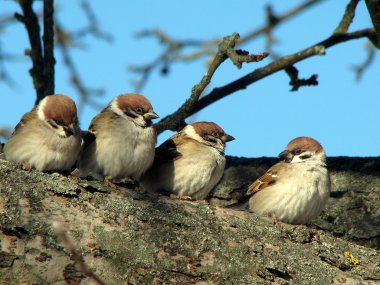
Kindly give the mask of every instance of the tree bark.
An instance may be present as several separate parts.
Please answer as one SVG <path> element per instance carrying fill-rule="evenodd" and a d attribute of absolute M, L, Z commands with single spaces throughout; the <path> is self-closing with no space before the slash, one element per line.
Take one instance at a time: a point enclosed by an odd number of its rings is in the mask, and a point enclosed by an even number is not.
<path fill-rule="evenodd" d="M 247 184 L 264 172 L 276 160 L 269 158 L 249 159 L 228 157 L 228 165 L 223 179 L 210 199 L 210 203 L 178 200 L 156 194 L 146 193 L 140 188 L 113 190 L 96 181 L 74 180 L 58 174 L 46 174 L 35 171 L 27 172 L 8 162 L 0 160 L 0 225 L 2 229 L 0 259 L 0 284 L 96 284 L 90 277 L 86 277 L 74 260 L 72 251 L 63 241 L 62 236 L 53 229 L 52 222 L 58 222 L 62 230 L 69 236 L 88 267 L 107 284 L 331 284 L 378 284 L 380 280 L 380 158 L 332 158 L 328 160 L 332 175 L 333 191 L 325 212 L 308 226 L 297 226 L 285 225 L 281 228 L 272 225 L 270 219 L 246 212 L 216 206 L 230 203 L 241 195 Z"/>

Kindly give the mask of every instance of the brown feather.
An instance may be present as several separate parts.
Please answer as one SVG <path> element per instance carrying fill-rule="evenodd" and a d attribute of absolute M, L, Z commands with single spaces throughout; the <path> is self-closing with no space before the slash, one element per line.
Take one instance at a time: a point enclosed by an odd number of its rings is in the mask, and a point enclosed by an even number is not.
<path fill-rule="evenodd" d="M 307 150 L 312 151 L 316 153 L 319 153 L 323 151 L 321 144 L 317 141 L 309 137 L 297 137 L 289 142 L 285 149 L 287 151 L 291 153 L 295 152 L 297 150 L 301 152 L 303 152 Z"/>
<path fill-rule="evenodd" d="M 143 113 L 147 113 L 152 111 L 153 109 L 151 104 L 148 99 L 144 96 L 139 94 L 131 93 L 127 93 L 129 94 L 123 94 L 118 96 L 116 100 L 117 100 L 118 107 L 122 110 L 141 108 L 143 109 Z"/>
<path fill-rule="evenodd" d="M 246 196 L 251 196 L 253 195 L 259 191 L 263 190 L 269 186 L 273 185 L 276 183 L 279 172 L 281 171 L 282 165 L 285 162 L 280 162 L 271 167 L 268 171 L 256 180 L 249 186 L 247 191 Z"/>
<path fill-rule="evenodd" d="M 161 165 L 167 162 L 173 161 L 177 159 L 183 155 L 176 148 L 186 140 L 189 140 L 180 132 L 171 137 L 171 138 L 167 140 L 158 147 L 156 148 L 155 153 L 155 157 L 153 165 L 153 167 Z"/>
<path fill-rule="evenodd" d="M 104 120 L 104 116 L 117 116 L 113 112 L 109 112 L 108 108 L 104 108 L 98 115 L 93 118 L 90 124 L 88 131 L 82 131 L 83 144 L 82 148 L 82 152 L 85 151 L 95 142 L 98 129 L 103 128 L 111 128 L 111 120 Z M 107 122 L 109 123 L 104 123 Z"/>
<path fill-rule="evenodd" d="M 25 114 L 23 116 L 20 121 L 16 126 L 12 134 L 12 136 L 17 133 L 26 125 L 32 120 L 36 118 L 37 116 L 37 107 L 34 107 L 32 111 Z"/>
<path fill-rule="evenodd" d="M 77 116 L 77 111 L 75 103 L 72 99 L 67 96 L 60 94 L 48 96 L 48 100 L 47 100 L 43 110 L 46 118 L 55 120 L 60 121 L 67 126 L 73 123 L 77 124 L 78 121 Z"/>
<path fill-rule="evenodd" d="M 195 131 L 199 136 L 203 137 L 206 135 L 210 135 L 214 133 L 220 134 L 218 135 L 221 136 L 225 135 L 225 134 L 222 128 L 216 124 L 212 122 L 197 122 L 190 125 L 194 126 L 193 127 Z"/>
<path fill-rule="evenodd" d="M 96 134 L 97 130 L 101 128 L 106 128 L 108 129 L 112 127 L 113 119 L 116 119 L 112 117 L 117 117 L 116 113 L 110 112 L 108 108 L 104 108 L 100 113 L 93 118 L 91 122 L 88 130 L 94 134 Z M 106 118 L 109 117 L 111 118 Z"/>

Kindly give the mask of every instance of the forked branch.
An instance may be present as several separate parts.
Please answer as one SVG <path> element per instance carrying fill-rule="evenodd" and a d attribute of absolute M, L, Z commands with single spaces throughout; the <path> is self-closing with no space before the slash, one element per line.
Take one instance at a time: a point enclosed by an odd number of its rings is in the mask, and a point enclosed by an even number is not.
<path fill-rule="evenodd" d="M 209 84 L 217 68 L 228 58 L 239 68 L 241 67 L 242 63 L 247 62 L 260 61 L 269 55 L 268 53 L 252 54 L 251 56 L 247 51 L 237 50 L 234 49 L 240 37 L 238 33 L 235 33 L 230 36 L 225 37 L 218 45 L 218 50 L 209 67 L 208 70 L 200 82 L 193 87 L 189 99 L 174 113 L 162 119 L 156 126 L 157 132 L 160 133 L 165 130 L 169 129 L 175 131 L 183 128 L 186 124 L 184 120 L 192 113 L 194 113 L 194 109 L 202 93 Z"/>
<path fill-rule="evenodd" d="M 184 120 L 217 101 L 239 90 L 244 89 L 248 86 L 278 71 L 289 69 L 296 63 L 316 55 L 324 55 L 327 49 L 338 44 L 351 40 L 363 38 L 373 39 L 376 35 L 374 29 L 364 29 L 355 32 L 342 34 L 335 34 L 324 40 L 310 47 L 295 53 L 291 55 L 282 57 L 261 68 L 259 68 L 248 74 L 222 87 L 215 88 L 208 94 L 199 99 L 201 94 L 210 81 L 213 74 L 218 66 L 226 59 L 227 51 L 234 47 L 236 43 L 236 34 L 225 38 L 219 47 L 219 50 L 212 63 L 209 70 L 202 79 L 201 82 L 193 87 L 191 96 L 179 110 L 164 118 L 156 125 L 158 134 L 167 129 L 177 131 L 186 124 Z M 317 82 L 313 76 L 306 82 L 312 84 Z M 269 54 L 264 53 L 260 55 L 264 58 Z"/>
<path fill-rule="evenodd" d="M 54 67 L 55 63 L 54 54 L 54 33 L 53 29 L 54 25 L 53 12 L 54 14 L 53 5 L 53 0 L 44 0 L 44 14 L 43 18 L 44 28 L 43 43 L 42 45 L 40 34 L 40 27 L 37 15 L 32 8 L 33 0 L 20 0 L 19 3 L 24 14 L 15 13 L 16 19 L 23 23 L 28 33 L 29 41 L 31 46 L 30 50 L 26 51 L 26 55 L 30 56 L 32 60 L 32 67 L 30 70 L 30 74 L 32 77 L 34 86 L 36 90 L 37 96 L 35 103 L 36 105 L 45 97 L 54 93 Z"/>

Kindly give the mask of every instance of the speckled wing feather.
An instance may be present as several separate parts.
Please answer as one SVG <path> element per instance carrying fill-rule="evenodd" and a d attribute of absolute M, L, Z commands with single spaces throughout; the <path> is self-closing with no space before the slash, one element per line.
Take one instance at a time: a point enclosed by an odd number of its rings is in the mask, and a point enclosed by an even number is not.
<path fill-rule="evenodd" d="M 183 155 L 177 150 L 177 149 L 179 141 L 180 133 L 178 133 L 163 143 L 158 147 L 156 148 L 155 153 L 154 163 L 153 166 L 157 166 L 162 164 L 166 162 L 173 161 L 177 159 Z"/>
<path fill-rule="evenodd" d="M 266 171 L 267 172 L 257 179 L 249 186 L 247 191 L 236 203 L 226 206 L 226 208 L 232 208 L 236 209 L 245 210 L 248 206 L 248 202 L 251 196 L 258 192 L 263 190 L 269 186 L 273 185 L 275 184 L 277 180 L 278 174 L 281 170 L 279 170 L 283 167 L 281 165 L 285 162 L 279 162 Z"/>
<path fill-rule="evenodd" d="M 268 171 L 259 178 L 252 183 L 248 188 L 246 195 L 247 196 L 251 196 L 255 194 L 256 192 L 264 190 L 267 187 L 275 184 L 276 182 L 280 171 L 284 162 L 280 162 L 271 167 Z"/>
<path fill-rule="evenodd" d="M 35 107 L 32 111 L 25 114 L 23 116 L 20 121 L 16 126 L 12 134 L 12 136 L 21 130 L 26 124 L 37 116 L 37 112 Z"/>
<path fill-rule="evenodd" d="M 101 113 L 94 117 L 90 124 L 89 129 L 88 131 L 82 131 L 82 137 L 83 141 L 82 152 L 86 151 L 95 141 L 96 139 L 96 133 L 98 129 L 100 126 L 99 127 L 100 122 L 104 119 L 101 119 L 100 114 L 107 112 L 107 108 L 103 109 Z M 107 128 L 112 126 L 104 126 L 107 127 Z M 109 114 L 112 116 L 112 113 Z"/>

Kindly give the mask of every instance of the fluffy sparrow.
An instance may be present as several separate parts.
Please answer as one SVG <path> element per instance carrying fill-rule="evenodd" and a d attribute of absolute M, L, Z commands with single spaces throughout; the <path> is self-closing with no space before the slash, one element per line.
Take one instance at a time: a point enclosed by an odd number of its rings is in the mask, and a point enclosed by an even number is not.
<path fill-rule="evenodd" d="M 112 187 L 111 181 L 118 182 L 126 178 L 131 178 L 138 181 L 152 164 L 154 159 L 154 154 L 157 136 L 152 124 L 151 120 L 159 117 L 154 111 L 148 99 L 141 95 L 137 94 L 123 94 L 113 99 L 110 103 L 101 113 L 94 117 L 90 125 L 89 130 L 83 137 L 84 143 L 78 162 L 78 169 L 72 174 L 82 177 L 91 176 L 97 179 L 104 179 Z"/>
<path fill-rule="evenodd" d="M 247 192 L 249 199 L 249 209 L 261 215 L 272 215 L 275 219 L 292 224 L 305 224 L 319 215 L 324 208 L 330 193 L 330 180 L 328 171 L 326 167 L 326 158 L 325 153 L 321 145 L 314 139 L 307 137 L 299 137 L 290 141 L 283 152 L 278 156 L 283 160 L 273 166 L 262 176 L 250 185 Z"/>
<path fill-rule="evenodd" d="M 25 114 L 15 128 L 14 132 L 4 147 L 4 151 L 5 159 L 21 164 L 24 168 L 29 169 L 34 168 L 38 170 L 46 172 L 59 171 L 70 171 L 75 163 L 81 147 L 81 136 L 78 124 L 76 105 L 73 100 L 64 95 L 52 95 L 46 97 L 30 112 Z"/>
<path fill-rule="evenodd" d="M 233 137 L 225 133 L 217 124 L 209 122 L 198 122 L 187 126 L 179 132 L 166 141 L 156 149 L 156 155 L 154 164 L 142 181 L 143 186 L 148 190 L 153 191 L 162 191 L 169 192 L 182 197 L 189 197 L 196 200 L 205 199 L 208 194 L 219 181 L 222 177 L 225 165 L 225 159 L 224 155 L 225 143 L 234 139 Z"/>

